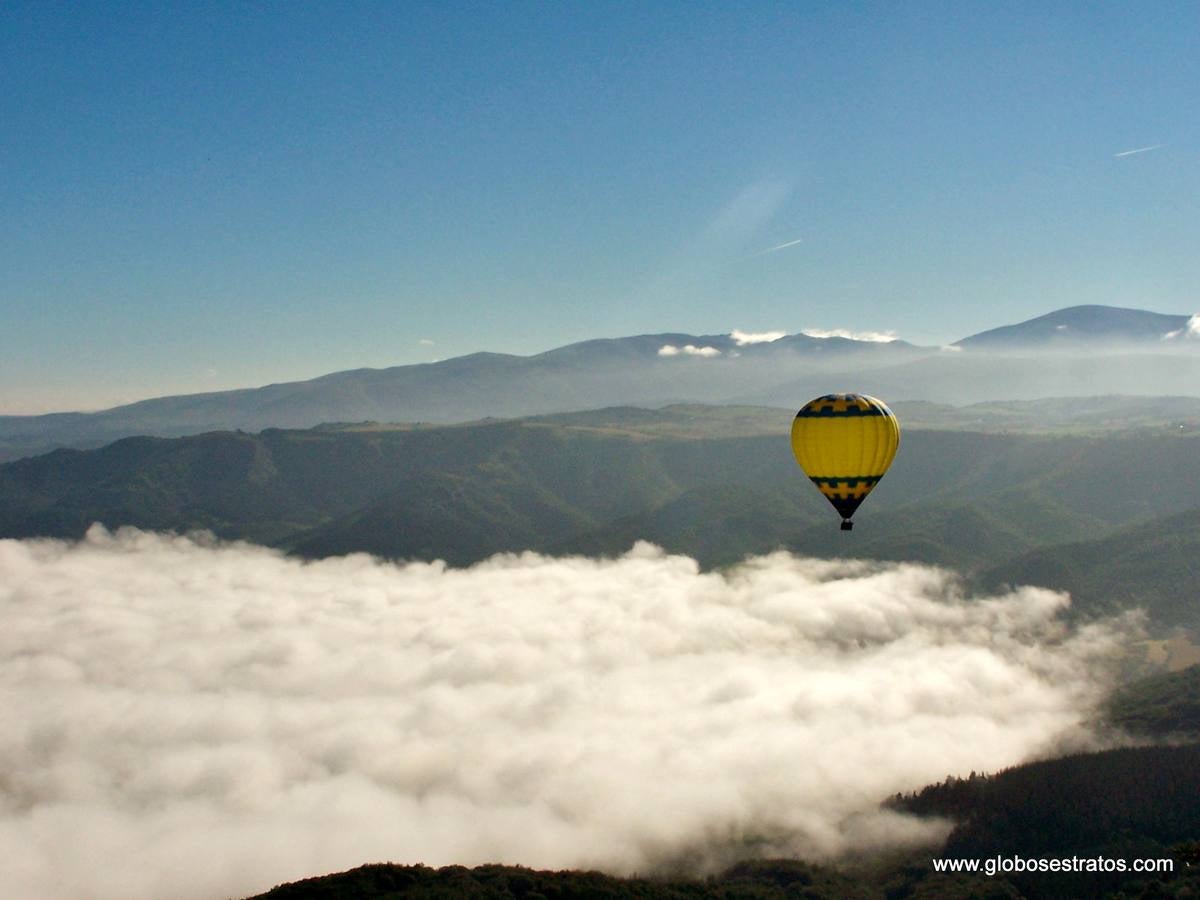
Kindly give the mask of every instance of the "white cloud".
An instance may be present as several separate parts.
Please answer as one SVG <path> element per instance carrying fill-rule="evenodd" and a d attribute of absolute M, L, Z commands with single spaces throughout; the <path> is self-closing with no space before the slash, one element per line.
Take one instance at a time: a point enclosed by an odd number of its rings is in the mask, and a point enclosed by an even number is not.
<path fill-rule="evenodd" d="M 1196 314 L 1191 316 L 1183 328 L 1164 333 L 1163 338 L 1168 340 L 1182 337 L 1186 339 L 1193 339 L 1200 338 L 1200 314 Z"/>
<path fill-rule="evenodd" d="M 435 343 L 432 339 L 423 338 L 418 341 L 419 345 L 428 346 L 433 346 Z"/>
<path fill-rule="evenodd" d="M 876 342 L 889 342 L 897 340 L 895 332 L 891 331 L 882 332 L 876 331 L 854 331 L 846 329 L 803 329 L 801 333 L 814 338 L 822 338 L 839 337 L 857 341 Z"/>
<path fill-rule="evenodd" d="M 657 355 L 665 357 L 679 356 L 680 354 L 704 357 L 709 358 L 721 355 L 721 351 L 717 348 L 709 346 L 703 347 L 698 347 L 689 344 L 682 347 L 678 347 L 671 345 L 664 345 L 657 351 Z"/>
<path fill-rule="evenodd" d="M 786 336 L 786 331 L 773 331 L 757 333 L 748 333 L 735 329 L 729 335 L 739 347 L 751 344 L 773 342 Z"/>
<path fill-rule="evenodd" d="M 498 862 L 631 872 L 690 857 L 717 866 L 749 853 L 816 856 L 937 839 L 946 828 L 878 810 L 881 798 L 954 774 L 1014 765 L 1075 731 L 1101 689 L 1119 638 L 1102 625 L 1070 630 L 1058 620 L 1067 598 L 1031 587 L 994 597 L 966 598 L 950 573 L 926 567 L 761 556 L 725 574 L 699 572 L 695 562 L 642 544 L 617 561 L 503 555 L 463 571 L 432 564 L 391 565 L 361 555 L 304 563 L 255 546 L 94 528 L 83 543 L 0 540 L 0 881 L 11 898 L 204 898 L 247 895 L 281 882 L 380 860 L 435 865 Z"/>

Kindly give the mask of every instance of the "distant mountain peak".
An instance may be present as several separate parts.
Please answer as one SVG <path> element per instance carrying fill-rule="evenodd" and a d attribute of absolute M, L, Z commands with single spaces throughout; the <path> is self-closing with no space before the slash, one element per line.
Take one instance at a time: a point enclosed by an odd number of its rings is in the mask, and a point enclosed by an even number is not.
<path fill-rule="evenodd" d="M 998 349 L 1044 348 L 1049 345 L 1066 347 L 1085 345 L 1143 344 L 1175 339 L 1193 332 L 1200 332 L 1200 319 L 1196 329 L 1191 329 L 1190 324 L 1195 317 L 1159 313 L 1150 311 L 1092 304 L 1068 307 L 1025 321 L 984 331 L 960 340 L 953 345 L 971 349 Z"/>

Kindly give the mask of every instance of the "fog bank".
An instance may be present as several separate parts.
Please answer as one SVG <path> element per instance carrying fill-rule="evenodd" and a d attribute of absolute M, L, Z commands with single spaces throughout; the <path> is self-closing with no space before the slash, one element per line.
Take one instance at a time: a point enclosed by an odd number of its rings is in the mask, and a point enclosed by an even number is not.
<path fill-rule="evenodd" d="M 1014 764 L 1075 733 L 1104 683 L 1096 674 L 1114 654 L 1118 638 L 1102 625 L 1069 631 L 1058 619 L 1067 597 L 1030 587 L 997 597 L 964 598 L 952 574 L 925 566 L 829 562 L 777 554 L 753 559 L 722 576 L 642 543 L 618 560 L 501 556 L 461 571 L 426 563 L 392 565 L 361 555 L 303 563 L 262 547 L 94 527 L 82 543 L 0 540 L 0 882 L 13 898 L 206 898 L 247 895 L 285 881 L 378 861 L 435 865 L 501 862 L 551 868 L 594 867 L 621 874 L 691 859 L 699 870 L 753 854 L 823 856 L 938 838 L 943 828 L 879 811 L 879 799 L 944 777 Z"/>

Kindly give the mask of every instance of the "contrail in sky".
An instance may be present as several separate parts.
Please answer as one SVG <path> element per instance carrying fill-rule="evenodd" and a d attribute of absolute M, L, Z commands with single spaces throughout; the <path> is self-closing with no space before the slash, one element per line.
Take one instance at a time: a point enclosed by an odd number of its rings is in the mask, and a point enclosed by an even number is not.
<path fill-rule="evenodd" d="M 1120 152 L 1114 154 L 1114 159 L 1156 150 L 1161 148 L 1165 145 L 1152 145 L 1144 147 L 1129 150 Z"/>
<path fill-rule="evenodd" d="M 802 243 L 804 239 L 801 238 L 779 244 L 753 254 L 749 258 L 754 258 L 762 256 Z"/>

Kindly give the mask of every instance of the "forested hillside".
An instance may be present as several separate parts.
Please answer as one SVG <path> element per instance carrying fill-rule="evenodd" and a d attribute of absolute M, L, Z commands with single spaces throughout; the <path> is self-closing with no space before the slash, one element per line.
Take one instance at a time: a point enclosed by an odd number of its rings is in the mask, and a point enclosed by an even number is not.
<path fill-rule="evenodd" d="M 222 538 L 255 540 L 313 557 L 364 551 L 395 559 L 443 559 L 460 566 L 502 551 L 621 554 L 637 540 L 649 540 L 715 567 L 781 548 L 804 554 L 924 561 L 979 572 L 983 584 L 1034 583 L 1071 590 L 1081 609 L 1101 612 L 1132 605 L 1148 605 L 1161 625 L 1186 625 L 1195 621 L 1192 593 L 1200 488 L 1200 464 L 1190 431 L 1147 429 L 1103 435 L 995 433 L 908 429 L 891 471 L 861 510 L 853 534 L 838 533 L 836 517 L 798 471 L 785 438 L 789 415 L 771 410 L 683 407 L 657 411 L 622 409 L 445 427 L 358 425 L 297 431 L 217 432 L 179 439 L 129 438 L 93 451 L 65 450 L 0 466 L 0 537 L 80 537 L 91 523 L 159 530 L 210 529 Z"/>
<path fill-rule="evenodd" d="M 900 900 L 905 898 L 1058 900 L 1063 897 L 1130 898 L 1193 898 L 1200 889 L 1200 743 L 1174 747 L 1143 747 L 1079 754 L 1015 767 L 993 775 L 970 773 L 886 801 L 893 808 L 913 815 L 946 817 L 958 823 L 943 846 L 926 848 L 905 855 L 848 859 L 833 867 L 790 860 L 748 861 L 709 878 L 647 877 L 621 878 L 581 871 L 545 872 L 510 866 L 445 867 L 374 865 L 281 886 L 259 896 L 259 900 L 337 900 L 341 898 L 421 898 L 467 896 L 494 898 L 745 898 L 751 900 L 782 898 Z M 936 873 L 933 858 L 986 862 L 1000 857 L 1010 860 L 1080 860 L 1079 871 L 984 873 Z M 1172 871 L 1145 874 L 1129 870 L 1135 860 L 1168 860 Z M 1119 861 L 1127 871 L 1104 871 L 1106 859 L 1110 869 Z"/>
<path fill-rule="evenodd" d="M 1137 747 L 1074 755 L 1018 766 L 991 776 L 954 777 L 910 795 L 893 798 L 893 807 L 913 814 L 945 816 L 959 822 L 940 853 L 946 857 L 987 859 L 999 855 L 1033 858 L 1103 857 L 1124 860 L 1175 857 L 1178 861 L 1176 877 L 1195 891 L 1200 870 L 1192 871 L 1200 860 L 1200 743 L 1180 746 Z M 1025 896 L 1039 898 L 1092 897 L 1156 879 L 1126 873 L 1057 872 L 1031 875 L 1014 873 L 1006 876 Z M 1195 896 L 1170 892 L 1152 896 Z"/>
<path fill-rule="evenodd" d="M 1102 539 L 1037 548 L 989 567 L 978 576 L 980 585 L 989 589 L 1005 584 L 1035 584 L 1070 592 L 1076 608 L 1102 615 L 1137 606 L 1148 610 L 1156 622 L 1168 626 L 1196 624 L 1200 611 L 1200 509 L 1162 517 L 1124 529 Z"/>
<path fill-rule="evenodd" d="M 1109 722 L 1132 734 L 1144 737 L 1167 738 L 1187 737 L 1193 739 L 1200 738 L 1200 665 L 1194 665 L 1180 671 L 1153 675 L 1125 686 L 1114 694 L 1105 711 Z"/>

